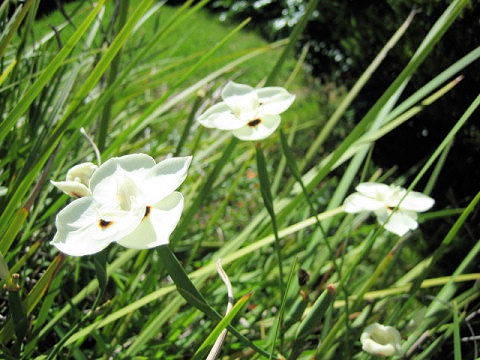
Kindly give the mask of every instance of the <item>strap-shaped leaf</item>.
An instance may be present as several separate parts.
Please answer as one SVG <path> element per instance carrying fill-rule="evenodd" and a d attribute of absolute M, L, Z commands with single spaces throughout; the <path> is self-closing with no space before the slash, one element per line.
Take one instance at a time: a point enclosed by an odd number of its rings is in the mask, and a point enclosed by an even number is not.
<path fill-rule="evenodd" d="M 217 325 L 201 345 L 193 356 L 192 360 L 196 360 L 203 359 L 205 354 L 209 351 L 222 331 L 231 323 L 236 315 L 243 307 L 249 299 L 252 293 L 250 293 L 240 298 L 230 311 Z"/>

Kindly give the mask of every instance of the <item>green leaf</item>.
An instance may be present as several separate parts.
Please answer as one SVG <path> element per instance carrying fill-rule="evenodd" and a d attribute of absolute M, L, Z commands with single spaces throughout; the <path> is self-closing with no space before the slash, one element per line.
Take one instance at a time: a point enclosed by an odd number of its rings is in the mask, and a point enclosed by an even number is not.
<path fill-rule="evenodd" d="M 22 343 L 27 331 L 27 327 L 28 323 L 24 307 L 20 298 L 18 291 L 14 290 L 10 290 L 8 294 L 9 313 L 11 314 L 11 321 L 13 321 L 15 333 L 17 338 L 17 347 Z"/>
<path fill-rule="evenodd" d="M 460 321 L 458 312 L 459 312 L 458 306 L 456 302 L 454 300 L 453 305 L 453 310 L 452 308 L 453 316 L 453 332 L 454 354 L 454 360 L 462 360 L 461 348 L 460 329 Z"/>
<path fill-rule="evenodd" d="M 192 360 L 198 360 L 203 358 L 205 353 L 209 351 L 222 331 L 231 323 L 236 315 L 243 307 L 249 299 L 251 295 L 251 292 L 238 300 L 231 310 L 217 325 L 201 345 L 195 353 Z"/>

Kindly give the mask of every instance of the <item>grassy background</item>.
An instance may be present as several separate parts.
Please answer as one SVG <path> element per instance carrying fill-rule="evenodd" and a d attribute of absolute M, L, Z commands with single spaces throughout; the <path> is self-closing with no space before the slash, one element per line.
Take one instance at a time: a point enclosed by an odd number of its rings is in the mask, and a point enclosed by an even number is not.
<path fill-rule="evenodd" d="M 100 100 L 109 92 L 113 92 L 104 157 L 144 151 L 159 160 L 175 150 L 197 99 L 202 109 L 217 100 L 218 90 L 229 78 L 253 85 L 263 82 L 282 50 L 271 50 L 204 82 L 200 79 L 255 48 L 269 46 L 252 32 L 240 31 L 190 75 L 189 69 L 221 40 L 239 24 L 222 25 L 211 15 L 201 10 L 153 45 L 128 75 L 120 75 L 153 38 L 159 37 L 159 29 L 176 15 L 178 8 L 162 7 L 129 38 L 122 50 L 115 87 L 107 74 L 95 81 L 91 77 L 101 60 L 109 59 L 114 37 L 113 2 L 109 2 L 100 25 L 90 44 L 86 34 L 11 129 L 2 144 L 2 184 L 10 187 L 7 196 L 0 199 L 2 208 L 0 248 L 11 272 L 19 272 L 21 291 L 2 293 L 2 312 L 1 349 L 7 358 L 147 358 L 190 359 L 217 323 L 179 296 L 165 270 L 164 261 L 156 251 L 134 251 L 111 245 L 107 253 L 109 282 L 98 298 L 94 258 L 56 257 L 57 251 L 48 243 L 54 234 L 54 216 L 69 201 L 45 180 L 63 178 L 68 168 L 76 163 L 94 159 L 92 148 L 78 132 L 80 125 L 97 138 L 107 106 Z M 398 327 L 404 337 L 407 351 L 426 329 L 435 334 L 418 348 L 413 358 L 434 358 L 430 355 L 454 352 L 457 360 L 460 340 L 451 334 L 468 326 L 451 312 L 430 299 L 438 296 L 443 303 L 457 302 L 461 318 L 477 309 L 478 290 L 472 287 L 458 289 L 450 277 L 412 289 L 399 287 L 435 275 L 451 276 L 436 267 L 436 261 L 444 257 L 455 244 L 460 229 L 471 209 L 438 209 L 420 218 L 420 222 L 458 221 L 433 253 L 421 256 L 419 250 L 430 238 L 420 230 L 402 239 L 382 231 L 372 217 L 344 215 L 338 207 L 357 183 L 368 179 L 405 185 L 405 175 L 374 167 L 369 157 L 370 141 L 364 147 L 354 148 L 361 137 L 378 133 L 369 126 L 379 118 L 385 126 L 398 118 L 387 116 L 399 108 L 387 105 L 401 87 L 399 78 L 354 129 L 353 114 L 346 110 L 302 173 L 314 211 L 308 205 L 286 164 L 278 132 L 262 142 L 280 231 L 280 256 L 285 275 L 282 281 L 291 285 L 284 299 L 279 289 L 279 261 L 274 249 L 275 238 L 259 190 L 259 175 L 253 143 L 241 142 L 228 154 L 229 134 L 193 125 L 181 154 L 195 156 L 181 193 L 186 197 L 182 236 L 175 237 L 174 250 L 191 278 L 214 309 L 223 314 L 226 303 L 225 287 L 215 272 L 214 259 L 222 258 L 237 298 L 253 291 L 247 307 L 233 324 L 259 347 L 302 359 L 352 358 L 365 360 L 372 357 L 360 350 L 359 337 L 365 325 L 378 320 Z M 84 20 L 91 4 L 84 2 L 66 6 L 75 26 L 61 29 L 59 42 L 54 38 L 28 58 L 29 46 L 49 32 L 48 23 L 59 27 L 65 20 L 58 12 L 33 24 L 33 31 L 22 32 L 11 44 L 3 60 L 6 67 L 16 56 L 22 65 L 2 86 L 2 113 L 6 119 L 45 68 Z M 287 87 L 298 96 L 295 103 L 282 117 L 282 129 L 290 140 L 295 158 L 299 164 L 346 93 L 332 84 L 321 84 L 302 69 Z M 296 332 L 313 315 L 307 315 L 329 282 L 340 283 L 336 302 L 317 316 L 308 334 Z M 246 345 L 230 334 L 223 348 L 222 358 L 256 358 L 250 344 Z M 418 98 L 396 115 L 403 115 L 453 76 L 442 77 L 433 89 L 419 89 Z M 469 258 L 454 266 L 460 275 L 471 270 L 472 259 L 478 254 L 478 243 L 472 242 Z M 286 83 L 296 65 L 296 59 L 288 57 L 278 77 L 278 86 Z M 55 145 L 52 131 L 62 125 L 60 145 L 48 169 L 45 161 Z M 294 275 L 300 266 L 311 274 L 310 281 L 301 289 Z M 342 164 L 330 159 L 352 149 L 353 160 Z M 24 339 L 12 324 L 28 317 Z M 281 328 L 276 342 L 275 334 L 281 313 L 287 325 Z M 312 216 L 318 213 L 326 232 L 324 236 Z M 225 153 L 227 157 L 218 174 L 212 170 Z M 200 198 L 201 206 L 188 217 L 187 210 Z M 12 316 L 12 307 L 24 299 L 24 307 Z M 416 71 L 413 65 L 405 70 L 403 81 Z M 434 32 L 437 36 L 449 25 L 445 20 Z M 129 15 L 143 2 L 132 0 Z M 209 176 L 213 179 L 211 189 L 202 191 Z M 206 93 L 184 92 L 196 85 Z M 336 252 L 335 269 L 332 256 L 325 242 Z M 33 192 L 33 207 L 27 208 L 28 198 Z M 81 101 L 72 111 L 67 110 L 79 97 Z M 431 311 L 432 317 L 422 318 L 423 312 Z M 25 37 L 25 52 L 18 51 Z M 461 282 L 479 278 L 476 273 Z M 428 55 L 428 46 L 419 54 Z M 423 164 L 409 172 L 417 173 Z M 462 1 L 452 3 L 460 9 Z"/>

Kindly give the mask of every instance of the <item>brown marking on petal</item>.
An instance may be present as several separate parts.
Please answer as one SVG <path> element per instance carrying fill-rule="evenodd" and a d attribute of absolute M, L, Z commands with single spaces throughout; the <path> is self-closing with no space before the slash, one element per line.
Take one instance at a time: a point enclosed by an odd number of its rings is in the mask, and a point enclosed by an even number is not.
<path fill-rule="evenodd" d="M 261 122 L 261 119 L 257 118 L 259 119 L 252 120 L 247 123 L 248 126 L 250 127 L 254 127 L 258 126 Z"/>
<path fill-rule="evenodd" d="M 70 195 L 73 197 L 80 198 L 84 196 L 75 192 L 72 192 Z"/>
<path fill-rule="evenodd" d="M 148 217 L 151 211 L 151 207 L 150 206 L 146 206 L 145 215 L 144 213 L 144 218 Z"/>
<path fill-rule="evenodd" d="M 108 227 L 114 223 L 112 221 L 108 221 L 101 219 L 99 221 L 99 226 L 103 229 L 107 228 Z"/>
<path fill-rule="evenodd" d="M 386 208 L 387 210 L 393 212 L 395 209 L 395 207 L 389 206 L 387 204 Z"/>

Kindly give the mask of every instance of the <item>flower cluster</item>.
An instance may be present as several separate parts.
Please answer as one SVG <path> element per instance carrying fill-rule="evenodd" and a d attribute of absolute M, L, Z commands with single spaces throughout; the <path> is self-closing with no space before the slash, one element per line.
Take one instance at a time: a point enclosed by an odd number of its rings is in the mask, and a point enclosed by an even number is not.
<path fill-rule="evenodd" d="M 70 195 L 78 198 L 61 210 L 56 218 L 57 233 L 51 243 L 67 255 L 80 256 L 99 252 L 111 243 L 116 242 L 128 248 L 145 249 L 168 243 L 169 237 L 178 223 L 183 207 L 183 195 L 175 190 L 183 183 L 192 157 L 170 158 L 156 164 L 153 158 L 144 154 L 134 154 L 110 159 L 98 167 L 89 163 L 77 165 L 68 172 L 66 182 L 51 182 L 56 186 Z"/>
<path fill-rule="evenodd" d="M 431 208 L 434 204 L 434 199 L 421 193 L 412 191 L 407 193 L 407 190 L 395 185 L 388 185 L 377 183 L 361 183 L 356 188 L 357 192 L 347 197 L 344 203 L 344 210 L 349 213 L 355 213 L 365 211 L 373 211 L 380 223 L 387 230 L 401 236 L 405 235 L 409 230 L 413 230 L 418 227 L 417 218 L 417 212 L 422 212 Z"/>

